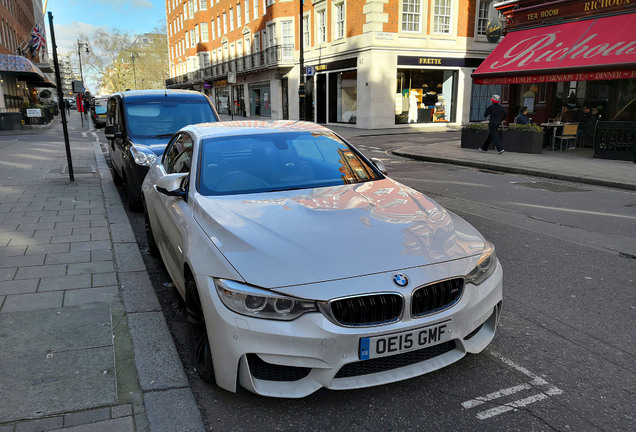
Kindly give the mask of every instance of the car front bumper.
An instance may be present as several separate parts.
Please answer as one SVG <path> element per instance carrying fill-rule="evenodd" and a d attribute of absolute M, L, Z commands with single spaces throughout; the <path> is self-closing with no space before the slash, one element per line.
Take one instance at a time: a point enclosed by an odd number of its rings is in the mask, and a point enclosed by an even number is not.
<path fill-rule="evenodd" d="M 417 318 L 406 317 L 396 323 L 370 327 L 344 327 L 333 323 L 320 313 L 307 313 L 292 321 L 280 321 L 260 319 L 239 315 L 226 308 L 219 298 L 212 277 L 196 276 L 203 304 L 214 363 L 217 384 L 227 390 L 236 391 L 237 380 L 247 390 L 263 396 L 294 398 L 304 397 L 323 387 L 330 389 L 352 389 L 369 387 L 404 380 L 431 372 L 456 362 L 469 353 L 480 353 L 494 338 L 502 306 L 502 270 L 499 262 L 495 271 L 488 279 L 478 286 L 467 284 L 459 301 L 448 309 L 428 316 Z M 392 334 L 417 329 L 449 320 L 451 324 L 451 340 L 444 343 L 376 359 L 359 360 L 360 338 Z"/>

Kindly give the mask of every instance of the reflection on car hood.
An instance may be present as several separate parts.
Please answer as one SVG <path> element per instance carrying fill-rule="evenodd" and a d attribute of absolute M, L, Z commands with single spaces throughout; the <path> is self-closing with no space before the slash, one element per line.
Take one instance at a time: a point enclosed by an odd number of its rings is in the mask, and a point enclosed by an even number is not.
<path fill-rule="evenodd" d="M 150 148 L 153 152 L 159 156 L 163 155 L 165 149 L 171 138 L 172 137 L 167 137 L 163 138 L 153 138 L 149 139 L 135 138 L 130 141 L 134 144 L 142 145 Z"/>
<path fill-rule="evenodd" d="M 444 210 L 440 205 L 418 192 L 389 179 L 371 182 L 313 189 L 230 196 L 208 197 L 197 195 L 194 206 L 194 218 L 219 249 L 248 283 L 268 288 L 311 283 L 403 269 L 457 259 L 481 253 L 484 243 L 482 236 L 464 220 Z"/>

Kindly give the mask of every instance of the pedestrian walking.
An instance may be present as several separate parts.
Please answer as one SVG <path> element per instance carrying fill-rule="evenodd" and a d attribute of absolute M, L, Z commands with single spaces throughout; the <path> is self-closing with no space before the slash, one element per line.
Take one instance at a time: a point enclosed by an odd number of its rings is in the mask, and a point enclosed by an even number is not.
<path fill-rule="evenodd" d="M 501 141 L 498 134 L 498 128 L 507 115 L 507 110 L 500 105 L 500 96 L 495 94 L 491 98 L 491 105 L 488 106 L 485 112 L 484 116 L 489 118 L 489 132 L 487 140 L 484 143 L 479 149 L 480 152 L 486 152 L 491 142 L 494 142 L 498 154 L 502 154 L 504 151 Z"/>

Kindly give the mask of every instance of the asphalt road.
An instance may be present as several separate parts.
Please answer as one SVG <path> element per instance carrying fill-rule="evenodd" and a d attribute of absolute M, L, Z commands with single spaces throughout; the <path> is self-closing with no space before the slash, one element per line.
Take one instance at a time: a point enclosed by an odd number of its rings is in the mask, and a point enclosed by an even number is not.
<path fill-rule="evenodd" d="M 301 400 L 267 399 L 244 391 L 234 394 L 202 383 L 193 368 L 186 339 L 183 305 L 160 261 L 148 256 L 141 214 L 128 214 L 134 230 L 208 430 L 227 431 L 472 431 L 476 430 L 531 431 L 625 431 L 635 428 L 633 403 L 636 392 L 636 346 L 634 342 L 636 258 L 636 193 L 408 160 L 391 155 L 390 150 L 418 138 L 397 136 L 351 139 L 367 156 L 384 158 L 391 177 L 425 193 L 470 222 L 496 245 L 498 256 L 504 268 L 504 311 L 495 341 L 480 355 L 468 356 L 448 368 L 414 379 L 389 385 L 353 391 L 321 391 Z"/>

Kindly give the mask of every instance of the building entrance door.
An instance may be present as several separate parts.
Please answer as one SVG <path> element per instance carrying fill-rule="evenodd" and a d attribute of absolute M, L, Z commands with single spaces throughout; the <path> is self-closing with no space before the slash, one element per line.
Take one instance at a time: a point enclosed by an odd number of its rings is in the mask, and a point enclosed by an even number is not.
<path fill-rule="evenodd" d="M 327 74 L 317 74 L 316 77 L 315 102 L 316 100 L 316 123 L 326 124 L 327 120 Z"/>

